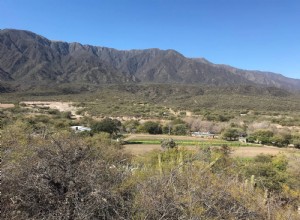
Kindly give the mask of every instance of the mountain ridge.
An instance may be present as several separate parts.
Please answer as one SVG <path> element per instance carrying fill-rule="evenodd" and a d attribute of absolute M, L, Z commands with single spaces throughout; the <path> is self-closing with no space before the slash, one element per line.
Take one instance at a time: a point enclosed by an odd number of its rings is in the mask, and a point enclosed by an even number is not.
<path fill-rule="evenodd" d="M 204 58 L 187 58 L 180 53 L 172 49 L 166 50 L 162 50 L 155 48 L 140 50 L 135 49 L 131 50 L 119 50 L 112 48 L 88 45 L 84 45 L 76 42 L 69 43 L 62 41 L 53 41 L 32 32 L 12 29 L 1 29 L 0 34 L 0 82 L 24 88 L 45 84 L 54 86 L 63 83 L 83 83 L 95 85 L 115 84 L 124 83 L 169 83 L 192 84 L 224 86 L 239 85 L 255 85 L 280 88 L 290 90 L 300 90 L 300 80 L 286 77 L 280 74 L 260 71 L 244 70 L 221 64 L 214 64 Z"/>

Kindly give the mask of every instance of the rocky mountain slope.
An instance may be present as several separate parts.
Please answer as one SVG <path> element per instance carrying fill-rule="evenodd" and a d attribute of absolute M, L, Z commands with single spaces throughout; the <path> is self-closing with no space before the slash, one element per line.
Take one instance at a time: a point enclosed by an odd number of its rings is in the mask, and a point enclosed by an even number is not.
<path fill-rule="evenodd" d="M 26 31 L 8 29 L 0 30 L 0 85 L 12 85 L 16 88 L 27 88 L 35 86 L 69 84 L 85 84 L 100 85 L 126 83 L 171 83 L 192 84 L 225 86 L 230 85 L 260 85 L 287 89 L 292 90 L 300 90 L 300 80 L 288 78 L 278 74 L 264 72 L 243 70 L 224 65 L 217 65 L 209 62 L 204 59 L 193 59 L 184 57 L 183 55 L 173 50 L 161 50 L 157 49 L 135 50 L 124 51 L 103 47 L 99 47 L 87 45 L 83 45 L 79 43 L 69 43 L 49 40 L 32 32 Z"/>

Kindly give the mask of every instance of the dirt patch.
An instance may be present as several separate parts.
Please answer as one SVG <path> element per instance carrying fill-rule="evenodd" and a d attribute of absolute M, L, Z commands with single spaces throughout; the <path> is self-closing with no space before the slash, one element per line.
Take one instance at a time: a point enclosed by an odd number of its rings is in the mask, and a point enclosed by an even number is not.
<path fill-rule="evenodd" d="M 16 106 L 13 104 L 6 104 L 0 103 L 0 108 L 13 108 Z"/>
<path fill-rule="evenodd" d="M 181 112 L 185 112 L 185 113 L 187 117 L 191 117 L 193 114 L 193 112 L 185 110 L 175 112 L 173 109 L 169 108 L 169 112 L 172 114 L 176 116 L 180 115 Z"/>
<path fill-rule="evenodd" d="M 236 147 L 231 149 L 233 149 L 232 156 L 237 157 L 254 157 L 260 154 L 268 154 L 275 155 L 281 153 L 286 153 L 290 152 L 289 149 L 283 149 L 279 148 L 262 146 L 263 147 Z M 129 144 L 124 146 L 126 151 L 131 153 L 134 155 L 141 155 L 149 152 L 155 150 L 161 150 L 161 146 L 160 145 L 150 144 Z M 194 146 L 186 146 L 185 148 L 189 150 L 195 150 L 198 148 Z"/>
<path fill-rule="evenodd" d="M 254 157 L 260 154 L 266 154 L 275 155 L 281 153 L 285 153 L 289 151 L 286 149 L 279 148 L 273 147 L 269 147 L 263 146 L 261 147 L 244 147 L 234 148 L 232 155 L 236 157 Z"/>
<path fill-rule="evenodd" d="M 194 113 L 190 111 L 186 111 L 186 115 L 187 117 L 191 117 L 193 114 Z"/>
<path fill-rule="evenodd" d="M 48 102 L 42 101 L 24 101 L 19 103 L 21 104 L 19 105 L 24 105 L 28 108 L 33 108 L 31 109 L 40 108 L 45 108 L 56 109 L 62 112 L 69 112 L 77 118 L 83 117 L 81 115 L 77 115 L 76 112 L 80 109 L 79 107 L 75 107 L 73 102 L 60 102 L 46 101 Z"/>

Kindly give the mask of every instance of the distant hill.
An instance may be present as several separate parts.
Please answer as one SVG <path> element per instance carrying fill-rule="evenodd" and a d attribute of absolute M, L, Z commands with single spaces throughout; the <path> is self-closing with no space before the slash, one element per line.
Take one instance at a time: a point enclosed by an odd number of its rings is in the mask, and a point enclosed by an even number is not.
<path fill-rule="evenodd" d="M 135 50 L 123 51 L 110 48 L 55 41 L 48 40 L 44 37 L 28 31 L 5 29 L 0 31 L 0 86 L 2 91 L 10 91 L 7 86 L 8 85 L 15 89 L 26 89 L 38 86 L 53 86 L 64 84 L 105 85 L 109 84 L 138 83 L 169 83 L 192 84 L 222 86 L 245 85 L 275 87 L 290 90 L 300 90 L 300 80 L 288 78 L 278 74 L 266 72 L 242 70 L 225 65 L 217 65 L 201 58 L 197 59 L 187 58 L 176 51 L 172 50 L 149 49 L 143 50 Z"/>

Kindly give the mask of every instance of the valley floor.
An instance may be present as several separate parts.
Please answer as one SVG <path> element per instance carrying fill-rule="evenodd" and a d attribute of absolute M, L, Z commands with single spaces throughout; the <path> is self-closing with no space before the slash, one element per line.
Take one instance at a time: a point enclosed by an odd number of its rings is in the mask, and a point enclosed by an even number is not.
<path fill-rule="evenodd" d="M 176 143 L 176 140 L 180 142 L 181 141 L 192 141 L 190 145 L 188 143 L 184 143 L 184 147 L 190 150 L 196 150 L 199 146 L 196 145 L 198 140 L 200 145 L 200 143 L 206 143 L 216 145 L 221 141 L 217 139 L 209 139 L 193 137 L 189 136 L 161 135 L 137 134 L 132 134 L 125 138 L 124 140 L 130 143 L 125 145 L 125 150 L 135 155 L 142 155 L 151 151 L 156 150 L 161 150 L 161 147 L 158 141 L 165 139 L 172 138 Z M 294 149 L 282 148 L 275 147 L 271 146 L 259 145 L 252 145 L 254 146 L 248 145 L 250 146 L 238 146 L 232 147 L 232 155 L 235 157 L 254 157 L 260 154 L 265 154 L 276 155 L 280 153 L 293 153 Z M 147 141 L 152 143 L 146 144 Z M 129 142 L 131 141 L 136 142 L 136 143 Z M 228 142 L 229 145 L 232 142 Z M 177 145 L 181 146 L 180 143 Z"/>

